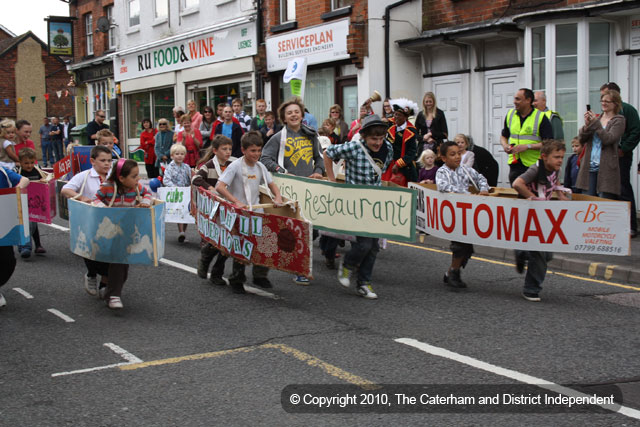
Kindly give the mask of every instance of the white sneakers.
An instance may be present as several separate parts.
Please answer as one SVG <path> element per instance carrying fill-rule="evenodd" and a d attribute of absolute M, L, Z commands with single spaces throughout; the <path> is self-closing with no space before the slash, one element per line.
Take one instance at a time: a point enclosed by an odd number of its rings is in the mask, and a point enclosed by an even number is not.
<path fill-rule="evenodd" d="M 115 296 L 111 296 L 113 297 L 110 297 L 108 303 L 108 307 L 111 309 L 122 309 L 123 307 L 122 301 L 121 301 L 120 297 Z"/>
<path fill-rule="evenodd" d="M 87 293 L 92 296 L 96 296 L 98 294 L 97 285 L 97 277 L 90 277 L 86 274 L 84 277 L 84 287 Z"/>
<path fill-rule="evenodd" d="M 6 300 L 2 294 L 0 292 L 0 308 L 6 306 L 7 304 Z"/>

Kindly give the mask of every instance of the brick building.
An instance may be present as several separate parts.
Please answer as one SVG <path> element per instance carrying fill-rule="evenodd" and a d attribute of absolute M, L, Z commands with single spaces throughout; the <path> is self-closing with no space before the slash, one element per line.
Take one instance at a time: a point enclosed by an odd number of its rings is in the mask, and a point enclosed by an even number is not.
<path fill-rule="evenodd" d="M 37 148 L 40 146 L 40 138 L 37 131 L 45 117 L 73 115 L 73 108 L 71 97 L 65 97 L 64 91 L 69 78 L 64 61 L 58 57 L 49 55 L 47 45 L 30 31 L 18 37 L 1 26 L 0 31 L 0 118 L 25 119 L 32 123 L 34 130 L 32 137 Z M 41 158 L 41 150 L 37 149 L 39 158 Z"/>

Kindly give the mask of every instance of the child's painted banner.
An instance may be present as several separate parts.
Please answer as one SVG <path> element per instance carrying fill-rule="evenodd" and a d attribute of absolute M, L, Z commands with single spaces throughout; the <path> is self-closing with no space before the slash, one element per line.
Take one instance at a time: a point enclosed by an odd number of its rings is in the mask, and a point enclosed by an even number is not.
<path fill-rule="evenodd" d="M 90 160 L 90 154 L 93 146 L 85 146 L 82 145 L 78 146 L 73 146 L 73 161 L 72 165 L 73 169 L 73 174 L 76 174 L 92 167 Z"/>
<path fill-rule="evenodd" d="M 198 230 L 202 238 L 213 245 L 224 253 L 244 263 L 250 263 L 309 277 L 312 273 L 312 224 L 298 217 L 288 206 L 266 210 L 265 214 L 238 208 L 201 187 L 197 189 L 196 203 L 196 219 Z"/>
<path fill-rule="evenodd" d="M 62 177 L 72 172 L 73 155 L 69 155 L 54 164 L 53 167 L 54 178 L 57 179 Z"/>
<path fill-rule="evenodd" d="M 378 237 L 407 242 L 415 242 L 416 224 L 416 191 L 408 188 L 353 185 L 280 174 L 273 174 L 274 181 L 284 197 L 298 201 L 305 218 L 312 222 L 314 228 L 335 233 L 371 237 Z"/>
<path fill-rule="evenodd" d="M 51 180 L 47 182 L 33 181 L 32 180 L 27 188 L 29 205 L 29 221 L 38 222 L 47 224 L 51 224 L 52 220 L 56 215 L 56 180 Z"/>
<path fill-rule="evenodd" d="M 29 222 L 28 197 L 26 193 L 17 188 L 0 189 L 0 246 L 4 246 L 23 245 L 30 241 Z"/>
<path fill-rule="evenodd" d="M 110 263 L 158 265 L 158 261 L 164 254 L 165 237 L 164 216 L 164 202 L 156 201 L 151 208 L 99 207 L 75 200 L 68 199 L 69 213 L 70 243 L 71 251 L 80 256 L 97 261 Z"/>
<path fill-rule="evenodd" d="M 540 251 L 586 253 L 614 255 L 629 255 L 630 249 L 629 224 L 629 203 L 575 195 L 572 201 L 533 201 L 515 198 L 443 193 L 411 182 L 410 185 L 418 191 L 417 229 L 439 238 L 500 248 Z"/>
<path fill-rule="evenodd" d="M 191 192 L 191 187 L 160 187 L 157 191 L 158 196 L 165 204 L 165 223 L 195 224 L 195 218 L 190 214 Z"/>

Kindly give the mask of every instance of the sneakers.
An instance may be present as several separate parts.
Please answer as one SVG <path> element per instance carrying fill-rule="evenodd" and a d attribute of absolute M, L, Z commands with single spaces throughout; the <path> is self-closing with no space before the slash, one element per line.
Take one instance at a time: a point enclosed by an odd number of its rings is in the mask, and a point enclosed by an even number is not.
<path fill-rule="evenodd" d="M 516 251 L 516 270 L 519 274 L 523 274 L 527 259 L 527 255 L 526 252 L 522 251 Z"/>
<path fill-rule="evenodd" d="M 31 255 L 31 250 L 29 249 L 23 248 L 25 249 L 20 250 L 20 254 L 21 258 L 26 259 L 30 257 Z"/>
<path fill-rule="evenodd" d="M 97 277 L 90 277 L 87 275 L 85 275 L 84 283 L 84 287 L 87 293 L 92 296 L 96 296 L 97 294 Z"/>
<path fill-rule="evenodd" d="M 108 290 L 107 286 L 101 286 L 98 290 L 98 298 L 102 300 L 104 300 L 106 299 L 107 291 Z"/>
<path fill-rule="evenodd" d="M 109 297 L 108 306 L 111 309 L 122 309 L 123 305 L 120 297 L 114 296 Z"/>
<path fill-rule="evenodd" d="M 40 246 L 36 248 L 35 251 L 36 254 L 45 254 L 46 252 L 46 250 L 42 247 Z"/>
<path fill-rule="evenodd" d="M 350 278 L 352 271 L 344 266 L 343 262 L 341 262 L 338 269 L 338 279 L 341 285 L 346 288 L 350 288 L 351 287 L 351 283 Z"/>
<path fill-rule="evenodd" d="M 306 286 L 310 285 L 310 281 L 307 277 L 303 276 L 296 276 L 293 278 L 293 282 L 299 285 Z"/>
<path fill-rule="evenodd" d="M 3 307 L 5 307 L 7 304 L 6 300 L 2 294 L 0 292 L 0 308 Z"/>
<path fill-rule="evenodd" d="M 272 288 L 273 286 L 269 280 L 269 279 L 265 277 L 263 278 L 254 278 L 253 281 L 254 284 L 262 288 Z"/>
<path fill-rule="evenodd" d="M 357 294 L 367 299 L 377 299 L 377 294 L 374 292 L 370 283 L 365 282 L 365 283 L 360 284 L 358 285 L 356 290 Z"/>
<path fill-rule="evenodd" d="M 179 243 L 184 243 L 186 238 L 185 234 L 182 231 L 179 235 L 178 240 Z"/>
<path fill-rule="evenodd" d="M 213 285 L 222 286 L 226 286 L 227 282 L 221 277 L 212 277 L 214 276 L 210 277 L 210 281 Z"/>
<path fill-rule="evenodd" d="M 528 301 L 535 302 L 540 302 L 541 300 L 542 299 L 538 296 L 540 295 L 536 293 L 523 292 L 522 295 L 523 298 Z"/>
<path fill-rule="evenodd" d="M 232 292 L 236 294 L 246 294 L 246 291 L 242 283 L 232 283 L 230 284 Z"/>
<path fill-rule="evenodd" d="M 325 265 L 328 269 L 332 270 L 334 270 L 336 269 L 335 258 L 325 258 Z"/>
<path fill-rule="evenodd" d="M 208 265 L 205 265 L 205 262 L 201 259 L 200 258 L 198 262 L 197 273 L 198 277 L 205 279 L 207 278 L 208 274 Z"/>
<path fill-rule="evenodd" d="M 452 288 L 457 289 L 462 289 L 467 287 L 466 283 L 461 280 L 460 270 L 450 270 L 444 274 L 443 280 L 446 285 Z"/>

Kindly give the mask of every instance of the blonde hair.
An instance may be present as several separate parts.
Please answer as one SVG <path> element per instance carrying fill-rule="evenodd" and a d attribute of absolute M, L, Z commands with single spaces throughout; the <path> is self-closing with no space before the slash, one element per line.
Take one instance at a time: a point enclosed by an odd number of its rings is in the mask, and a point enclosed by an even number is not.
<path fill-rule="evenodd" d="M 622 111 L 622 100 L 619 92 L 615 90 L 609 89 L 603 91 L 600 100 L 602 100 L 605 96 L 609 96 L 616 107 L 615 113 L 618 114 Z"/>
<path fill-rule="evenodd" d="M 167 126 L 166 130 L 170 130 L 170 123 L 167 119 L 163 118 L 162 118 L 158 120 L 157 129 L 159 132 L 160 130 L 160 125 L 163 124 Z"/>
<path fill-rule="evenodd" d="M 8 140 L 7 135 L 9 130 L 12 129 L 17 130 L 16 126 L 15 121 L 14 121 L 10 119 L 5 119 L 0 122 L 0 137 Z"/>
<path fill-rule="evenodd" d="M 454 143 L 456 139 L 461 138 L 466 144 L 466 149 L 470 149 L 469 148 L 470 143 L 468 137 L 464 134 L 456 134 L 454 138 Z M 457 142 L 456 143 L 457 145 Z"/>
<path fill-rule="evenodd" d="M 186 154 L 187 152 L 186 147 L 180 143 L 174 143 L 170 148 L 170 156 L 172 156 L 178 152 L 180 151 L 185 153 Z"/>
<path fill-rule="evenodd" d="M 114 136 L 114 134 L 108 129 L 100 129 L 96 134 L 97 139 L 99 142 L 100 138 L 106 137 L 105 138 L 109 137 L 113 138 Z"/>
<path fill-rule="evenodd" d="M 430 155 L 434 157 L 434 161 L 436 158 L 436 156 L 434 152 L 430 149 L 425 149 L 420 156 L 418 160 L 418 162 L 421 167 L 425 167 L 426 163 L 425 162 L 426 157 Z"/>
<path fill-rule="evenodd" d="M 425 103 L 427 97 L 431 98 L 433 101 L 433 114 L 435 118 L 437 106 L 435 94 L 434 93 L 429 91 L 428 93 L 427 91 L 423 97 L 422 103 L 423 107 L 423 112 L 426 118 L 427 114 L 427 109 Z"/>

